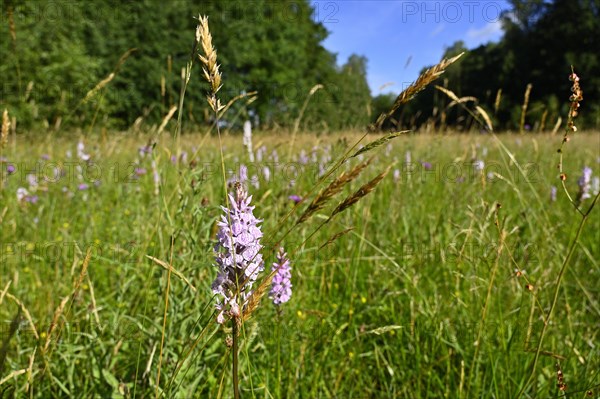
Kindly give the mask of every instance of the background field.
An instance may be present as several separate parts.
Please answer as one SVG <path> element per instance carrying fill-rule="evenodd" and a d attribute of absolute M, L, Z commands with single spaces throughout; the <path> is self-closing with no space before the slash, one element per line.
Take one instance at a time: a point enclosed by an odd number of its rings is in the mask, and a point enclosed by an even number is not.
<path fill-rule="evenodd" d="M 225 168 L 237 174 L 242 163 L 249 169 L 247 185 L 263 227 L 266 265 L 274 260 L 273 247 L 306 207 L 289 199 L 292 194 L 309 200 L 339 173 L 374 155 L 373 164 L 327 207 L 293 230 L 282 242 L 292 259 L 293 297 L 278 312 L 266 296 L 250 320 L 243 324 L 240 357 L 241 397 L 363 398 L 420 397 L 515 397 L 529 375 L 543 321 L 551 302 L 558 274 L 581 219 L 560 188 L 553 202 L 550 187 L 560 185 L 557 168 L 560 135 L 406 135 L 345 163 L 330 177 L 322 179 L 323 173 L 361 137 L 356 132 L 329 136 L 299 135 L 292 149 L 288 136 L 257 133 L 254 137 L 255 162 L 251 163 L 238 135 L 224 137 Z M 210 286 L 216 274 L 212 250 L 224 195 L 217 139 L 200 134 L 184 135 L 179 159 L 172 159 L 177 145 L 165 135 L 148 154 L 137 151 L 150 140 L 144 135 L 107 133 L 81 138 L 88 161 L 78 156 L 77 140 L 43 135 L 21 136 L 4 148 L 2 168 L 0 306 L 2 337 L 0 344 L 0 391 L 11 397 L 152 397 L 159 391 L 170 397 L 231 397 L 230 352 L 225 343 L 229 330 L 216 325 Z M 525 397 L 558 397 L 556 363 L 560 363 L 570 397 L 599 397 L 600 212 L 593 210 L 562 280 L 556 307 L 545 337 L 537 371 Z M 564 150 L 568 187 L 574 195 L 583 166 L 590 166 L 598 177 L 600 138 L 597 133 L 575 134 Z M 335 205 L 391 164 L 391 170 L 375 191 L 322 227 L 309 241 L 303 242 L 326 219 Z M 172 274 L 168 286 L 166 270 L 147 258 L 148 254 L 171 264 L 189 283 Z M 163 321 L 165 326 L 159 386 L 157 380 Z M 352 230 L 321 249 L 331 236 L 352 226 Z M 28 188 L 30 197 L 17 201 L 17 188 Z M 166 286 L 169 298 L 166 322 L 164 318 Z M 361 144 L 379 137 L 371 134 Z"/>

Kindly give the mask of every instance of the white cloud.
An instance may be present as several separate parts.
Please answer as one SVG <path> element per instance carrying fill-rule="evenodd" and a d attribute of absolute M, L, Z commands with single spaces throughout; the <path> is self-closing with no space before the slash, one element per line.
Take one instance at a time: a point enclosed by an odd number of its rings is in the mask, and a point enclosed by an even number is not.
<path fill-rule="evenodd" d="M 472 46 L 491 41 L 498 40 L 502 36 L 503 32 L 502 28 L 502 24 L 500 20 L 491 22 L 479 29 L 472 28 L 467 31 L 466 36 L 468 45 Z"/>
<path fill-rule="evenodd" d="M 441 33 L 445 28 L 447 26 L 444 24 L 438 24 L 434 30 L 430 32 L 430 37 L 434 37 Z"/>

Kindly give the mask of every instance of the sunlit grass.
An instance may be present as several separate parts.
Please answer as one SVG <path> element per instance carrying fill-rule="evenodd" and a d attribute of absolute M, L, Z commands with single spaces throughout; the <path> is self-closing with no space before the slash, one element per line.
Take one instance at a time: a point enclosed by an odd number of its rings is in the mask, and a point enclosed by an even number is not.
<path fill-rule="evenodd" d="M 559 185 L 556 153 L 561 137 L 548 135 L 468 135 L 408 135 L 378 149 L 374 167 L 345 189 L 345 197 L 391 164 L 393 169 L 373 194 L 340 215 L 298 248 L 338 203 L 332 203 L 284 240 L 293 268 L 294 294 L 279 316 L 266 297 L 257 313 L 243 325 L 240 372 L 242 397 L 515 397 L 529 370 L 543 318 L 550 301 L 557 274 L 578 222 L 574 209 L 561 192 L 553 203 L 550 187 Z M 143 159 L 137 151 L 149 138 L 114 134 L 83 139 L 91 164 L 77 159 L 77 141 L 58 138 L 19 137 L 17 145 L 6 149 L 0 207 L 2 264 L 0 289 L 19 299 L 30 314 L 41 339 L 36 340 L 15 301 L 2 297 L 1 380 L 12 371 L 27 370 L 4 383 L 22 397 L 29 382 L 31 397 L 154 396 L 167 273 L 145 256 L 168 260 L 173 239 L 173 267 L 198 290 L 172 275 L 159 393 L 168 387 L 168 397 L 229 397 L 227 332 L 215 325 L 210 285 L 217 270 L 212 266 L 215 224 L 224 202 L 218 142 L 199 134 L 180 137 L 187 159 L 173 159 L 175 143 L 165 138 Z M 599 388 L 598 334 L 600 271 L 599 212 L 592 214 L 562 285 L 559 302 L 543 343 L 535 397 L 557 396 L 555 363 L 559 360 L 570 392 Z M 278 221 L 295 206 L 289 195 L 304 197 L 311 192 L 323 169 L 357 139 L 357 134 L 333 136 L 297 135 L 290 160 L 288 136 L 255 134 L 255 153 L 265 145 L 261 159 L 250 165 L 240 136 L 223 136 L 226 169 L 237 173 L 241 164 L 248 166 L 248 177 L 257 176 L 258 187 L 248 184 L 257 217 L 263 219 L 264 246 L 274 245 L 282 234 Z M 595 177 L 600 173 L 598 133 L 576 134 L 563 164 L 573 192 L 584 165 L 591 166 Z M 88 249 L 92 251 L 86 278 L 74 292 Z M 17 188 L 26 187 L 38 202 L 17 201 Z M 70 297 L 55 329 L 51 326 L 55 311 L 65 297 Z M 350 227 L 355 228 L 332 244 L 319 248 L 334 234 Z M 200 339 L 170 385 L 178 365 L 202 331 Z M 160 195 L 156 195 L 152 159 L 160 175 Z M 37 190 L 30 189 L 27 174 L 39 176 Z M 359 159 L 352 159 L 341 170 L 355 166 Z M 49 350 L 44 348 L 48 331 L 51 335 Z M 7 176 L 8 162 L 17 170 Z M 173 237 L 166 226 L 175 226 Z M 19 330 L 10 330 L 14 319 Z"/>

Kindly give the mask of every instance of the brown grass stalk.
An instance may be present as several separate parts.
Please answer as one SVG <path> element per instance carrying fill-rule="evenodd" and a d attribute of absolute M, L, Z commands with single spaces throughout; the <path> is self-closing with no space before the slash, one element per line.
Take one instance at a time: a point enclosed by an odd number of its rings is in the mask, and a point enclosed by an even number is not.
<path fill-rule="evenodd" d="M 332 243 L 341 237 L 353 230 L 354 230 L 354 227 L 350 227 L 337 233 L 332 236 L 323 244 L 319 247 L 319 250 L 323 249 L 323 248 Z"/>
<path fill-rule="evenodd" d="M 69 299 L 69 296 L 65 296 L 62 300 L 58 307 L 56 308 L 54 313 L 53 318 L 46 334 L 46 340 L 43 348 L 42 353 L 46 353 L 49 347 L 51 341 L 52 335 L 55 329 L 58 324 L 58 321 L 63 312 L 66 305 Z"/>
<path fill-rule="evenodd" d="M 393 115 L 401 106 L 409 101 L 417 94 L 443 74 L 446 68 L 459 59 L 464 53 L 458 55 L 449 59 L 444 59 L 439 63 L 433 67 L 427 70 L 417 78 L 417 80 L 399 94 L 390 110 L 386 113 L 382 113 L 378 118 L 372 128 L 374 130 L 381 129 L 383 123 Z"/>
<path fill-rule="evenodd" d="M 520 123 L 519 129 L 520 133 L 524 133 L 524 129 L 525 119 L 529 102 L 531 90 L 532 90 L 532 84 L 528 84 L 525 91 L 521 114 Z"/>
<path fill-rule="evenodd" d="M 392 165 L 389 165 L 383 172 L 378 175 L 373 179 L 358 189 L 356 192 L 349 196 L 336 207 L 330 216 L 325 223 L 329 222 L 334 216 L 340 213 L 349 208 L 356 203 L 375 189 L 375 188 L 383 179 L 389 172 Z"/>
<path fill-rule="evenodd" d="M 496 98 L 494 104 L 494 114 L 496 115 L 499 109 L 501 101 L 502 95 L 502 90 L 501 88 L 497 90 Z"/>
<path fill-rule="evenodd" d="M 5 296 L 10 299 L 14 302 L 20 307 L 32 329 L 35 338 L 39 340 L 39 335 L 36 328 L 30 313 L 29 312 L 23 303 L 17 298 L 11 294 L 6 292 Z"/>
<path fill-rule="evenodd" d="M 216 95 L 222 86 L 221 83 L 221 75 L 217 61 L 217 52 L 212 43 L 212 36 L 209 29 L 208 18 L 207 16 L 199 16 L 199 24 L 196 31 L 196 41 L 201 44 L 204 55 L 199 54 L 198 56 L 203 65 L 203 70 L 204 76 L 211 86 L 211 89 L 207 98 L 208 103 L 214 112 L 217 113 L 223 109 L 223 107 Z"/>
<path fill-rule="evenodd" d="M 97 83 L 95 87 L 88 91 L 81 103 L 85 103 L 95 96 L 95 95 L 112 81 L 118 72 L 121 66 L 130 55 L 138 49 L 135 48 L 131 48 L 124 53 L 120 58 L 114 68 L 112 72 L 98 83 Z"/>
<path fill-rule="evenodd" d="M 373 157 L 357 165 L 348 173 L 342 172 L 338 178 L 331 183 L 315 197 L 311 203 L 305 211 L 300 217 L 296 223 L 296 225 L 305 221 L 309 218 L 316 212 L 323 208 L 327 202 L 343 189 L 344 186 L 357 178 L 362 171 L 373 161 Z"/>
<path fill-rule="evenodd" d="M 162 121 L 157 131 L 157 134 L 160 135 L 163 131 L 169 121 L 170 121 L 177 109 L 177 106 L 172 106 L 171 108 L 165 116 Z"/>
<path fill-rule="evenodd" d="M 2 125 L 0 135 L 0 147 L 4 147 L 6 145 L 8 141 L 8 137 L 11 124 L 9 116 L 7 109 L 6 108 L 3 112 L 2 121 Z"/>

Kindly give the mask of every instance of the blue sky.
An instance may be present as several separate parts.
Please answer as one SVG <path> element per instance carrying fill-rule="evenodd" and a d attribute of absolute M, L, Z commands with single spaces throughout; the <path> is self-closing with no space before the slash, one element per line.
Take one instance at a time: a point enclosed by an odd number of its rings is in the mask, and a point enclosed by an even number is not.
<path fill-rule="evenodd" d="M 500 12 L 510 7 L 506 0 L 460 1 L 445 0 L 435 1 L 385 0 L 310 0 L 315 10 L 315 20 L 320 21 L 330 33 L 324 44 L 326 48 L 337 55 L 338 64 L 343 64 L 352 53 L 366 56 L 368 60 L 368 81 L 374 96 L 383 92 L 398 92 L 417 78 L 421 68 L 439 63 L 445 48 L 462 39 L 468 48 L 474 48 L 481 44 L 500 40 L 502 33 L 499 17 Z M 380 91 L 380 86 L 388 85 Z"/>

